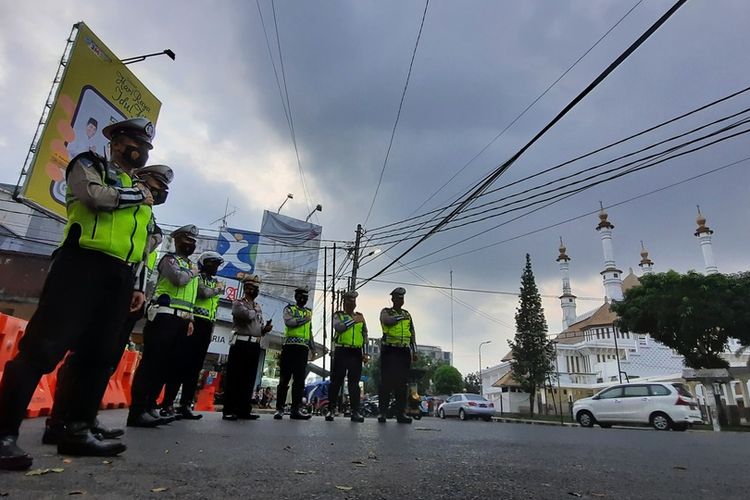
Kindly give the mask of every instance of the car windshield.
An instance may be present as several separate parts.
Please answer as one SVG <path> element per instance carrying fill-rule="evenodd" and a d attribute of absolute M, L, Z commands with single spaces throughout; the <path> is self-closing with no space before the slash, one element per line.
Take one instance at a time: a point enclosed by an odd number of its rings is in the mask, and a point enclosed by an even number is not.
<path fill-rule="evenodd" d="M 481 396 L 470 394 L 466 394 L 465 396 L 467 400 L 472 401 L 480 401 L 485 402 L 488 400 L 487 399 Z"/>
<path fill-rule="evenodd" d="M 684 385 L 677 383 L 672 384 L 672 385 L 677 391 L 679 395 L 688 398 L 694 398 L 694 397 Z"/>

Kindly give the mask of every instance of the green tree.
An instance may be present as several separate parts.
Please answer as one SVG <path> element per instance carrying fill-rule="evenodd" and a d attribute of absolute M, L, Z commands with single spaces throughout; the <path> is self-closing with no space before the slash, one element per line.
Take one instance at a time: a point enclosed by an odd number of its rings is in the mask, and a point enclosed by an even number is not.
<path fill-rule="evenodd" d="M 460 372 L 454 367 L 447 364 L 441 363 L 435 371 L 433 380 L 435 392 L 438 394 L 450 394 L 460 392 L 463 388 L 463 379 Z"/>
<path fill-rule="evenodd" d="M 539 292 L 536 285 L 532 269 L 530 255 L 526 253 L 526 265 L 522 275 L 520 293 L 520 303 L 515 315 L 516 329 L 514 340 L 508 341 L 510 346 L 512 355 L 511 366 L 513 376 L 518 382 L 523 390 L 530 394 L 530 412 L 533 417 L 537 388 L 543 387 L 548 375 L 553 372 L 554 352 L 554 346 L 547 337 L 547 326 Z"/>
<path fill-rule="evenodd" d="M 648 333 L 656 340 L 675 350 L 685 358 L 685 364 L 693 369 L 727 367 L 729 363 L 719 355 L 725 351 L 730 338 L 737 338 L 744 347 L 750 345 L 750 273 L 731 275 L 716 274 L 704 275 L 692 271 L 685 274 L 671 271 L 646 275 L 640 278 L 640 285 L 627 290 L 622 301 L 613 303 L 612 310 L 620 316 L 616 324 L 623 332 Z"/>
<path fill-rule="evenodd" d="M 464 378 L 464 388 L 466 392 L 471 393 L 476 393 L 476 394 L 480 393 L 481 388 L 480 381 L 479 377 L 477 372 L 467 374 Z"/>
<path fill-rule="evenodd" d="M 363 365 L 362 374 L 368 377 L 364 384 L 364 389 L 366 393 L 373 395 L 377 395 L 378 393 L 380 381 L 380 360 L 379 356 L 373 356 L 367 364 Z"/>

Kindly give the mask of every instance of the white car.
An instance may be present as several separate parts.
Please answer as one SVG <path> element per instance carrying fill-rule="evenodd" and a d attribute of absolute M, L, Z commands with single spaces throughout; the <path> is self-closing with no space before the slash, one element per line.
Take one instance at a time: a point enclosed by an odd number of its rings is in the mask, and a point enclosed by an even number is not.
<path fill-rule="evenodd" d="M 438 416 L 443 419 L 452 416 L 457 416 L 462 420 L 466 420 L 470 418 L 481 418 L 486 421 L 490 421 L 495 412 L 494 404 L 490 402 L 482 396 L 476 394 L 466 393 L 462 393 L 453 395 L 438 407 Z"/>
<path fill-rule="evenodd" d="M 682 384 L 648 382 L 650 383 L 633 383 L 616 385 L 601 391 L 592 397 L 577 400 L 573 406 L 573 415 L 582 427 L 592 427 L 595 423 L 607 429 L 614 423 L 637 424 L 649 424 L 658 430 L 670 430 L 683 431 L 694 423 L 704 423 L 696 401 L 691 393 Z"/>

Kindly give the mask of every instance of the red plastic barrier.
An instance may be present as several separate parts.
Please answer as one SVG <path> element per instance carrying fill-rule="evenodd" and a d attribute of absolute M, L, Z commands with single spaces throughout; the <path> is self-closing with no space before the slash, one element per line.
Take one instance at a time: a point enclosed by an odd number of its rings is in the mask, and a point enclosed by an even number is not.
<path fill-rule="evenodd" d="M 27 321 L 0 313 L 0 374 L 4 369 L 5 363 L 14 357 L 18 350 L 18 342 L 25 332 Z"/>
<path fill-rule="evenodd" d="M 213 385 L 206 386 L 199 391 L 196 403 L 194 409 L 197 411 L 215 411 L 214 404 L 214 400 L 216 389 Z"/>
<path fill-rule="evenodd" d="M 27 409 L 26 418 L 32 418 L 49 415 L 53 405 L 53 392 L 50 390 L 46 375 L 41 379 L 34 393 Z"/>

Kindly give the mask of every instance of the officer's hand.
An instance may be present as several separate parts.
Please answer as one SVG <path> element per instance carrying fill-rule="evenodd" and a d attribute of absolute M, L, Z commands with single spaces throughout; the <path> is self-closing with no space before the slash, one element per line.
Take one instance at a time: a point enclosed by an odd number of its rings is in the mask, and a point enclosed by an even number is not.
<path fill-rule="evenodd" d="M 364 323 L 364 318 L 362 314 L 360 313 L 355 313 L 352 317 L 355 323 Z"/>
<path fill-rule="evenodd" d="M 143 292 L 135 290 L 132 294 L 130 303 L 129 312 L 135 312 L 141 309 L 145 302 L 145 296 Z"/>
<path fill-rule="evenodd" d="M 137 182 L 135 185 L 142 193 L 144 197 L 143 205 L 144 204 L 151 206 L 154 204 L 154 200 L 153 195 L 151 191 L 147 185 L 141 182 Z"/>
<path fill-rule="evenodd" d="M 191 271 L 194 275 L 198 275 L 200 272 L 199 268 L 198 267 L 195 263 L 191 263 L 190 269 Z"/>
<path fill-rule="evenodd" d="M 194 329 L 194 324 L 191 320 L 188 325 L 187 334 L 187 336 L 192 336 Z"/>

